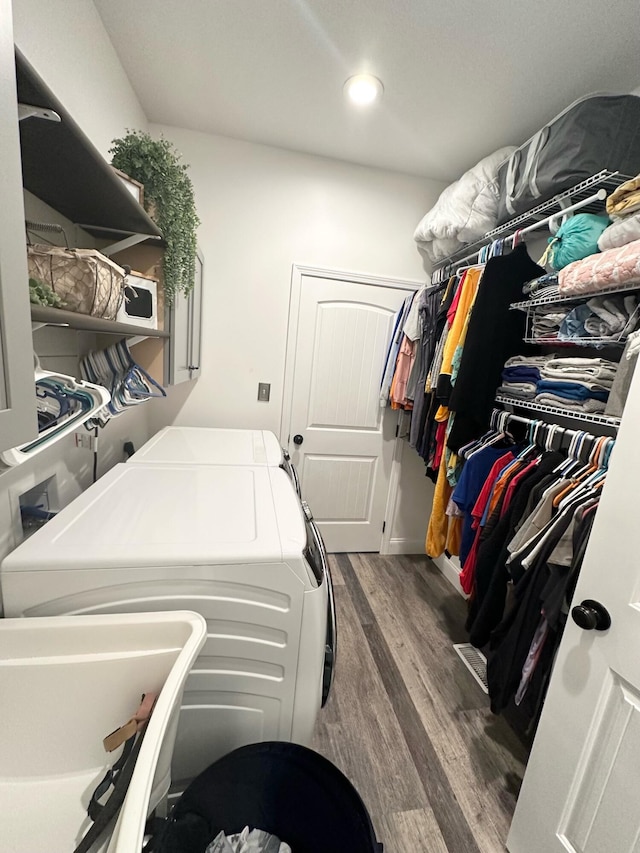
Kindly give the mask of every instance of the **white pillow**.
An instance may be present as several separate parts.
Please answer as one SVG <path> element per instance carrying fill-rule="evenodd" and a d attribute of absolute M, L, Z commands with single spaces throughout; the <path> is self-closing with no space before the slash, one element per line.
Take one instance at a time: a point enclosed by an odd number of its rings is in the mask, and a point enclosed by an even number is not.
<path fill-rule="evenodd" d="M 414 234 L 414 239 L 418 242 L 427 242 L 435 239 L 458 240 L 465 243 L 479 238 L 497 225 L 498 211 L 498 198 L 497 175 L 499 167 L 515 150 L 515 146 L 506 146 L 485 158 L 442 192 L 434 207 L 423 217 Z"/>

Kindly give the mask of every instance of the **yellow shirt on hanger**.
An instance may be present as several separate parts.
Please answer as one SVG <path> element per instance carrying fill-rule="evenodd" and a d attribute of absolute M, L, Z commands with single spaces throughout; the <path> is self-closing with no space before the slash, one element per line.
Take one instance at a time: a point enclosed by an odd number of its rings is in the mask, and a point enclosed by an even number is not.
<path fill-rule="evenodd" d="M 442 366 L 439 374 L 452 376 L 453 360 L 456 349 L 462 337 L 463 332 L 468 323 L 468 315 L 474 301 L 482 273 L 481 269 L 473 268 L 466 271 L 464 278 L 461 284 L 461 292 L 453 322 L 445 343 Z M 441 422 L 448 417 L 448 406 L 441 406 L 436 414 L 436 420 Z"/>

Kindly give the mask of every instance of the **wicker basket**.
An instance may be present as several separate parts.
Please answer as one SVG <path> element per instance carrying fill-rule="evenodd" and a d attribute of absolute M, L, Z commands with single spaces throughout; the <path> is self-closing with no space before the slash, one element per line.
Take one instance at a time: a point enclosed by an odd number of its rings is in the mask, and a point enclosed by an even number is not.
<path fill-rule="evenodd" d="M 78 313 L 87 314 L 114 321 L 124 296 L 125 271 L 110 259 L 94 249 L 72 249 L 41 244 L 27 245 L 29 276 L 49 285 L 58 296 L 63 300 L 65 309 Z"/>

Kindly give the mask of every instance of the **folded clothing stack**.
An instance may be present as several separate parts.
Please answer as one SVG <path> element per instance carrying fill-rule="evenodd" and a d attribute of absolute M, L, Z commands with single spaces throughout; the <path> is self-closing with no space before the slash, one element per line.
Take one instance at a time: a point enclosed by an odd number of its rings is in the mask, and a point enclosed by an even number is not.
<path fill-rule="evenodd" d="M 541 342 L 553 342 L 560 339 L 560 331 L 570 309 L 565 307 L 546 308 L 534 309 L 531 313 L 531 333 L 532 337 Z"/>
<path fill-rule="evenodd" d="M 626 244 L 640 239 L 640 212 L 633 213 L 616 219 L 604 231 L 598 240 L 598 246 L 601 252 L 620 247 Z"/>
<path fill-rule="evenodd" d="M 598 247 L 601 252 L 620 247 L 626 244 L 640 239 L 640 175 L 620 185 L 607 199 L 607 211 L 613 220 L 612 224 L 603 231 L 598 240 Z"/>
<path fill-rule="evenodd" d="M 617 368 L 616 363 L 600 358 L 577 358 L 550 358 L 541 369 L 541 379 L 537 385 L 536 402 L 573 411 L 595 413 L 604 412 Z"/>
<path fill-rule="evenodd" d="M 537 392 L 537 386 L 541 378 L 541 370 L 544 366 L 553 356 L 533 356 L 529 357 L 519 355 L 511 358 L 506 362 L 502 374 L 502 385 L 498 388 L 497 393 L 524 400 L 533 400 Z"/>
<path fill-rule="evenodd" d="M 640 315 L 637 295 L 613 295 L 595 297 L 569 311 L 566 315 L 559 328 L 558 339 L 564 341 L 570 341 L 576 338 L 585 338 L 592 337 L 615 341 L 623 339 L 638 326 Z"/>
<path fill-rule="evenodd" d="M 549 298 L 559 294 L 559 278 L 557 273 L 543 275 L 542 276 L 524 284 L 523 289 L 523 294 L 527 295 L 531 298 Z"/>

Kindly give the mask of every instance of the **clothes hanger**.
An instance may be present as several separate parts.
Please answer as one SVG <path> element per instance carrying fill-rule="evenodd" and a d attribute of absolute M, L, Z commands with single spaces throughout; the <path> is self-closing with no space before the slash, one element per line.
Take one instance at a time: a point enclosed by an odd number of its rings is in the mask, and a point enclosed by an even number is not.
<path fill-rule="evenodd" d="M 563 501 L 570 493 L 579 488 L 582 483 L 586 485 L 592 475 L 604 470 L 598 466 L 598 461 L 602 447 L 606 442 L 606 438 L 600 437 L 590 451 L 589 458 L 587 464 L 578 471 L 573 474 L 567 487 L 554 498 L 553 505 L 556 508 L 560 507 Z M 587 433 L 583 433 L 583 436 L 587 437 Z"/>

